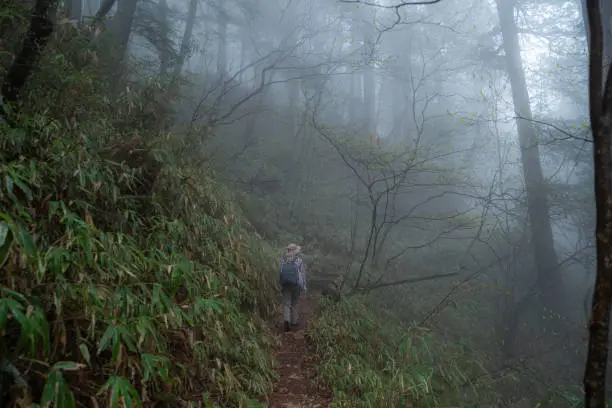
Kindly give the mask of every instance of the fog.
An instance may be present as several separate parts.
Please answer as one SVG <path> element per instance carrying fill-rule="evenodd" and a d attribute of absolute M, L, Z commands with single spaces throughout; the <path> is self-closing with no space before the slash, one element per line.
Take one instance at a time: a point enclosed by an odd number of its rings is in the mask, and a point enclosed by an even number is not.
<path fill-rule="evenodd" d="M 520 2 L 513 8 L 505 1 L 443 1 L 435 5 L 394 7 L 392 1 L 363 4 L 325 0 L 199 2 L 194 23 L 191 53 L 183 68 L 192 84 L 177 116 L 216 128 L 208 145 L 213 163 L 226 180 L 248 191 L 244 202 L 254 202 L 251 216 L 260 235 L 277 240 L 282 229 L 300 238 L 308 251 L 344 255 L 351 261 L 336 280 L 347 286 L 364 287 L 416 277 L 457 272 L 459 276 L 389 288 L 379 298 L 408 321 L 421 322 L 451 342 L 464 342 L 477 351 L 492 376 L 489 385 L 498 395 L 498 406 L 532 406 L 547 392 L 560 388 L 576 391 L 583 372 L 586 319 L 594 275 L 592 165 L 587 119 L 587 58 L 585 30 L 579 4 L 572 1 Z M 168 7 L 180 16 L 188 12 L 187 2 L 168 2 Z M 173 27 L 177 44 L 185 30 L 185 19 L 178 18 Z M 316 269 L 330 279 L 335 274 L 323 260 Z M 263 218 L 294 225 L 277 229 L 263 222 Z M 143 59 L 156 59 L 139 48 L 137 37 L 132 44 Z"/>
<path fill-rule="evenodd" d="M 443 366 L 465 361 L 483 368 L 484 375 L 467 375 L 453 394 L 457 401 L 480 401 L 486 407 L 532 407 L 548 395 L 555 394 L 555 406 L 572 406 L 582 394 L 588 320 L 595 276 L 595 212 L 592 141 L 588 113 L 588 46 L 581 4 L 578 0 L 444 0 L 416 5 L 389 0 L 119 0 L 72 1 L 73 15 L 58 21 L 64 25 L 90 24 L 103 5 L 112 5 L 94 39 L 106 30 L 123 33 L 133 82 L 160 81 L 165 87 L 161 99 L 173 100 L 168 109 L 173 124 L 165 131 L 197 135 L 197 143 L 181 144 L 182 154 L 197 157 L 234 197 L 255 235 L 281 246 L 293 241 L 303 246 L 315 291 L 330 290 L 349 296 L 363 295 L 397 315 L 406 325 L 425 330 L 441 342 L 463 352 L 439 357 Z"/>

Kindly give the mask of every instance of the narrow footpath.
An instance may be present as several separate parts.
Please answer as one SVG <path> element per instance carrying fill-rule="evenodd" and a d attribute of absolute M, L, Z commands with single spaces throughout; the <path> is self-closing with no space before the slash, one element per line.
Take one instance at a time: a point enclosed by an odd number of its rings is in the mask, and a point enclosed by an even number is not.
<path fill-rule="evenodd" d="M 315 385 L 315 359 L 308 346 L 305 336 L 305 330 L 312 315 L 315 300 L 309 296 L 300 298 L 300 323 L 298 327 L 289 332 L 284 332 L 282 328 L 282 318 L 279 319 L 276 325 L 280 338 L 280 345 L 275 354 L 278 364 L 279 379 L 271 395 L 269 403 L 269 408 L 329 408 L 331 403 L 331 394 L 330 390 Z"/>

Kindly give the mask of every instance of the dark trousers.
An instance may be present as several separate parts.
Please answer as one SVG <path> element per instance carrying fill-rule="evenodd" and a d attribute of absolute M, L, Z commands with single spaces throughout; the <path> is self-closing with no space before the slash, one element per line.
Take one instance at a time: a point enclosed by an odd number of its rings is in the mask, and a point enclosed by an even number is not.
<path fill-rule="evenodd" d="M 300 289 L 298 285 L 292 286 L 286 285 L 288 286 L 283 286 L 282 290 L 284 313 L 284 321 L 293 324 L 298 324 L 298 304 L 300 296 Z"/>

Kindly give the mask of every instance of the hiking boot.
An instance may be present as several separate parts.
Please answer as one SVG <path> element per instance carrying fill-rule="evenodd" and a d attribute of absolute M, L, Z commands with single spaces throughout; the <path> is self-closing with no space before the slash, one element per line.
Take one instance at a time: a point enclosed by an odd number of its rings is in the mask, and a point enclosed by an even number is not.
<path fill-rule="evenodd" d="M 291 328 L 293 329 L 297 329 L 299 328 L 299 324 L 297 323 L 291 323 Z"/>
<path fill-rule="evenodd" d="M 285 321 L 284 324 L 284 329 L 286 332 L 290 331 L 291 327 L 290 329 L 290 323 L 287 321 Z"/>

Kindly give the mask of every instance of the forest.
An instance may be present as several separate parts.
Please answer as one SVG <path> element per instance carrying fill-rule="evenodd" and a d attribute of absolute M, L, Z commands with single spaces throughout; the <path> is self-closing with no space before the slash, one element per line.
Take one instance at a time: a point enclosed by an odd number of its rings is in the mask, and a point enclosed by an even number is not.
<path fill-rule="evenodd" d="M 612 405 L 612 381 L 607 377 L 612 279 L 612 0 L 0 0 L 0 407 L 395 408 L 605 408 Z M 310 288 L 300 298 L 300 325 L 295 331 L 283 332 L 278 262 L 290 242 L 301 245 Z"/>

